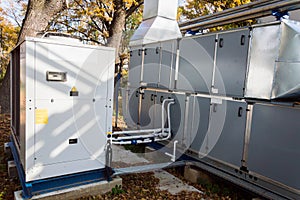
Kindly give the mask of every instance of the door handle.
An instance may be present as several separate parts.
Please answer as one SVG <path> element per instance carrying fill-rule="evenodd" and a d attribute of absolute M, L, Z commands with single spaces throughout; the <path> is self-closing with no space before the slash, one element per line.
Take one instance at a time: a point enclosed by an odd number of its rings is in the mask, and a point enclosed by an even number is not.
<path fill-rule="evenodd" d="M 246 39 L 245 35 L 242 35 L 241 38 L 241 45 L 244 46 L 246 41 Z"/>
<path fill-rule="evenodd" d="M 220 38 L 219 42 L 219 46 L 221 49 L 224 45 L 224 39 L 222 38 Z"/>
<path fill-rule="evenodd" d="M 213 104 L 213 112 L 217 112 L 217 104 Z"/>
<path fill-rule="evenodd" d="M 160 98 L 160 103 L 163 103 L 164 97 L 162 95 Z"/>
<path fill-rule="evenodd" d="M 138 97 L 139 95 L 139 91 L 136 91 L 136 95 L 134 96 Z"/>
<path fill-rule="evenodd" d="M 239 107 L 238 112 L 238 117 L 242 117 L 243 113 L 243 108 L 241 107 Z"/>

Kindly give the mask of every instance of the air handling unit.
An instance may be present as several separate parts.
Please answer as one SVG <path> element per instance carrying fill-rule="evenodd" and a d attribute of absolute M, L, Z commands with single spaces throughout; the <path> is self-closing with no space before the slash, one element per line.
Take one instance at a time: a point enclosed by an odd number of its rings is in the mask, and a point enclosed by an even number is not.
<path fill-rule="evenodd" d="M 105 178 L 105 173 L 107 134 L 111 132 L 112 116 L 113 84 L 115 53 L 113 48 L 85 45 L 76 40 L 68 38 L 48 37 L 50 38 L 27 38 L 13 50 L 11 62 L 12 130 L 12 148 L 25 195 L 30 196 L 44 190 L 51 190 L 51 187 L 58 187 L 62 185 L 75 186 L 77 181 L 81 184 Z M 47 185 L 48 181 L 52 186 Z"/>
<path fill-rule="evenodd" d="M 166 141 L 160 142 L 161 146 L 168 146 L 175 140 L 179 152 L 198 160 L 196 165 L 203 169 L 227 179 L 271 199 L 300 199 L 300 181 L 299 168 L 300 142 L 299 126 L 300 110 L 299 104 L 300 94 L 300 60 L 299 47 L 300 23 L 285 18 L 286 11 L 299 8 L 300 1 L 258 1 L 239 7 L 186 22 L 182 24 L 180 31 L 192 33 L 182 38 L 178 32 L 179 28 L 173 25 L 174 16 L 163 16 L 164 20 L 160 21 L 162 10 L 164 14 L 169 13 L 169 8 L 174 6 L 171 1 L 166 4 L 161 1 L 145 1 L 144 20 L 133 36 L 130 43 L 131 53 L 128 84 L 124 109 L 124 118 L 128 125 L 134 127 L 142 129 L 149 128 L 157 128 L 160 124 L 165 100 L 174 99 L 173 106 L 168 110 L 169 114 L 168 122 L 170 135 Z M 272 10 L 275 15 L 282 15 L 280 20 L 271 23 L 254 25 L 240 28 L 215 32 L 208 31 L 208 29 L 222 25 L 272 14 Z M 164 22 L 169 19 L 169 23 Z"/>

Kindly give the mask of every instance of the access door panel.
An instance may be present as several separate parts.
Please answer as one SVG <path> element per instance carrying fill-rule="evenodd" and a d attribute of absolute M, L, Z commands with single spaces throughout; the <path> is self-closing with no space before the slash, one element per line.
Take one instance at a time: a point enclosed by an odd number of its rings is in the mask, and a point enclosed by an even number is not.
<path fill-rule="evenodd" d="M 228 32 L 224 33 L 218 35 L 218 40 L 217 51 L 215 75 L 214 90 L 213 92 L 223 95 L 237 97 L 243 97 L 244 93 L 245 81 L 246 74 L 248 53 L 249 39 L 249 29 L 232 32 Z"/>

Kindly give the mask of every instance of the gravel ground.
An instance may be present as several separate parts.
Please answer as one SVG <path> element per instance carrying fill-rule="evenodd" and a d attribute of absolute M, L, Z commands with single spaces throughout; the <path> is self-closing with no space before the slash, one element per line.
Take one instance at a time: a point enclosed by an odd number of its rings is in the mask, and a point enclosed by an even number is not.
<path fill-rule="evenodd" d="M 122 188 L 117 187 L 107 194 L 96 196 L 92 196 L 85 198 L 80 198 L 83 200 L 102 199 L 113 200 L 122 199 L 131 200 L 136 199 L 143 200 L 154 199 L 152 200 L 173 199 L 181 200 L 182 199 L 191 200 L 195 199 L 199 200 L 204 199 L 252 199 L 251 195 L 238 191 L 232 186 L 227 186 L 223 184 L 220 185 L 211 183 L 192 184 L 187 181 L 184 182 L 195 187 L 204 193 L 194 192 L 189 192 L 183 191 L 177 194 L 172 195 L 171 193 L 166 190 L 159 190 L 159 179 L 155 176 L 154 172 L 150 172 L 146 173 L 142 173 L 120 176 L 123 180 L 123 184 Z M 9 179 L 7 172 L 7 161 L 12 158 L 7 157 L 4 152 L 4 143 L 9 141 L 10 129 L 10 115 L 0 115 L 0 189 L 0 200 L 9 200 L 13 199 L 13 192 L 21 189 L 18 179 Z M 167 171 L 182 180 L 184 180 L 181 169 L 170 169 Z"/>

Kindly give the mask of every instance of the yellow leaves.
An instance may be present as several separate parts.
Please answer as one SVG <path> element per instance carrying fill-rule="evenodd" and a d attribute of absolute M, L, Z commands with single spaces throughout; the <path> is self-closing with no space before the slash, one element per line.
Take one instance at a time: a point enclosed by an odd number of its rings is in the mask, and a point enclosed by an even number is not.
<path fill-rule="evenodd" d="M 216 10 L 218 11 L 222 11 L 222 10 L 230 8 L 234 8 L 234 7 L 242 5 L 244 3 L 240 0 L 228 0 L 224 1 L 214 1 L 214 5 L 216 6 Z"/>
<path fill-rule="evenodd" d="M 107 38 L 109 37 L 109 32 L 105 30 L 104 32 L 103 30 L 103 35 L 106 39 Z"/>
<path fill-rule="evenodd" d="M 186 0 L 186 1 L 185 5 L 180 7 L 178 13 L 182 16 L 181 18 L 185 20 L 188 19 L 193 19 L 197 17 L 222 11 L 228 9 L 243 5 L 244 4 L 250 3 L 254 0 L 205 0 L 207 1 L 199 0 Z M 209 29 L 212 31 L 216 30 L 220 30 L 230 28 L 232 28 L 232 26 L 228 27 L 224 26 L 220 27 L 217 27 L 213 29 Z M 244 23 L 239 24 L 242 26 L 253 23 L 253 21 L 248 21 Z M 236 27 L 235 24 L 234 27 Z"/>
<path fill-rule="evenodd" d="M 235 6 L 240 6 L 242 4 L 241 0 L 234 0 L 232 4 L 233 4 L 235 8 Z"/>
<path fill-rule="evenodd" d="M 129 9 L 131 6 L 136 5 L 137 5 L 137 1 L 135 0 L 123 0 L 123 2 L 125 5 L 126 9 Z"/>
<path fill-rule="evenodd" d="M 7 20 L 2 17 L 0 19 L 0 25 L 1 43 L 1 48 L 0 53 L 1 51 L 0 58 L 0 79 L 2 79 L 9 61 L 10 56 L 9 55 L 10 52 L 14 47 L 17 41 L 18 33 L 20 30 L 20 28 L 13 25 Z"/>
<path fill-rule="evenodd" d="M 252 1 L 250 0 L 227 0 L 223 1 L 214 1 L 214 3 L 213 3 L 216 8 L 216 11 L 222 11 L 229 8 L 232 8 L 243 5 L 244 4 L 250 3 Z"/>

